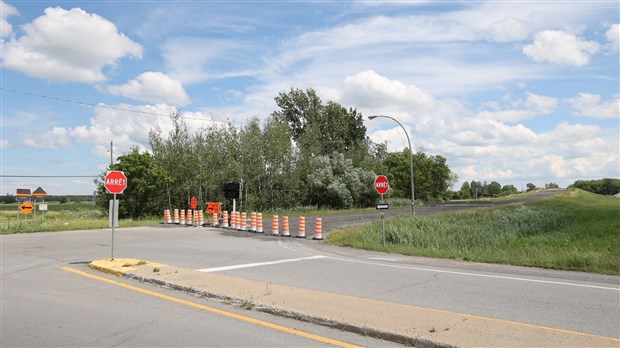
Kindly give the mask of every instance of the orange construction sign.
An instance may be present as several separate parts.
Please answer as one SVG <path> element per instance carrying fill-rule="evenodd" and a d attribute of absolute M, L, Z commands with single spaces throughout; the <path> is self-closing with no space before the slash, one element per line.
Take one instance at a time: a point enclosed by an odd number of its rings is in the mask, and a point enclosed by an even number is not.
<path fill-rule="evenodd" d="M 28 201 L 25 202 L 19 206 L 19 209 L 22 213 L 27 215 L 27 214 L 31 213 L 34 209 L 34 207 L 32 203 Z"/>

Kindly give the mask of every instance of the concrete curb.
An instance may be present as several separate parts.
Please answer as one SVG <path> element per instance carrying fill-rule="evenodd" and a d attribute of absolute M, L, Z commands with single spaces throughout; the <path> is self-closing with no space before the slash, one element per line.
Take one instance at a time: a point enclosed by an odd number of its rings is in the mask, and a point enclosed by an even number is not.
<path fill-rule="evenodd" d="M 371 337 L 401 344 L 408 346 L 424 348 L 456 348 L 457 346 L 443 344 L 424 339 L 406 336 L 390 332 L 383 331 L 367 327 L 355 325 L 348 323 L 288 310 L 288 309 L 261 304 L 257 304 L 252 307 L 253 310 L 302 321 Z M 242 307 L 247 303 L 246 299 L 235 297 L 224 296 L 206 291 L 197 289 L 168 282 L 153 278 L 146 277 L 130 273 L 121 273 L 120 276 L 159 286 L 166 289 L 180 291 L 200 297 L 204 297 L 223 302 L 229 302 L 234 306 Z"/>
<path fill-rule="evenodd" d="M 97 260 L 90 263 L 89 268 L 123 277 L 228 303 L 241 307 L 282 316 L 402 344 L 425 348 L 497 346 L 576 347 L 619 347 L 620 339 L 497 319 L 382 301 L 373 299 L 300 288 L 208 272 L 203 272 L 166 265 L 129 259 Z"/>

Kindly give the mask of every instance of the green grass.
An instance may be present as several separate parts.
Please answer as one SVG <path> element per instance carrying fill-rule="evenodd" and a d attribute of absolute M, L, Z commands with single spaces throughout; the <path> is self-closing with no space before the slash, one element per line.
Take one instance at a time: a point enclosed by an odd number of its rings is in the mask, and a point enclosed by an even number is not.
<path fill-rule="evenodd" d="M 428 217 L 408 215 L 386 220 L 386 245 L 382 246 L 380 222 L 336 231 L 325 238 L 328 243 L 351 247 L 412 255 L 459 259 L 481 262 L 498 263 L 620 275 L 620 200 L 593 194 L 578 189 L 562 195 L 535 202 L 498 208 L 446 214 Z"/>
<path fill-rule="evenodd" d="M 49 202 L 43 223 L 42 212 L 36 210 L 36 216 L 32 213 L 25 215 L 18 212 L 18 204 L 0 204 L 0 234 L 61 231 L 74 230 L 108 229 L 108 217 L 107 213 L 102 212 L 92 205 L 92 203 L 83 202 L 67 203 L 62 204 L 54 202 Z M 132 227 L 150 225 L 161 222 L 161 219 L 155 218 L 146 218 L 141 220 L 123 219 L 119 221 L 119 227 Z M 16 221 L 19 219 L 19 227 Z"/>

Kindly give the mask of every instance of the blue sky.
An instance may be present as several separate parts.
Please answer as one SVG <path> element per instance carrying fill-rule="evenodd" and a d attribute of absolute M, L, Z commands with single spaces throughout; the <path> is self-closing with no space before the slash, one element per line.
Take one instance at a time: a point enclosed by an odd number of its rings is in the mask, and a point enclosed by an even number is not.
<path fill-rule="evenodd" d="M 512 184 L 520 189 L 528 182 L 541 186 L 552 181 L 564 187 L 578 179 L 619 178 L 620 107 L 619 86 L 620 6 L 618 1 L 299 1 L 2 1 L 0 9 L 1 71 L 1 194 L 15 194 L 17 188 L 43 187 L 49 194 L 91 194 L 95 188 L 91 178 L 37 178 L 16 176 L 90 176 L 104 172 L 110 160 L 109 146 L 112 139 L 116 156 L 135 146 L 148 150 L 148 129 L 171 127 L 166 114 L 180 109 L 191 128 L 231 121 L 242 127 L 251 116 L 266 117 L 276 109 L 274 96 L 291 88 L 314 88 L 324 101 L 333 100 L 368 115 L 385 114 L 399 119 L 411 133 L 414 150 L 444 156 L 461 182 L 474 180 Z M 402 129 L 388 119 L 365 120 L 369 135 L 375 142 L 387 142 L 389 150 L 402 150 L 407 144 Z"/>

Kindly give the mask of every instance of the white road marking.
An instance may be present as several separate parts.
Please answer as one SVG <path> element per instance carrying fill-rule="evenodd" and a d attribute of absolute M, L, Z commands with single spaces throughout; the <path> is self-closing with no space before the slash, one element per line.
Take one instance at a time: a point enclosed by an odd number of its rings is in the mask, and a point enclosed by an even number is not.
<path fill-rule="evenodd" d="M 607 290 L 620 291 L 620 288 L 607 287 L 601 286 L 583 284 L 563 282 L 534 279 L 515 277 L 493 275 L 465 272 L 451 271 L 427 268 L 423 268 L 406 266 L 394 265 L 365 261 L 332 257 L 328 257 L 326 258 L 342 261 L 365 264 L 378 266 L 382 266 L 396 268 L 414 270 L 428 272 L 451 274 L 469 276 L 498 279 L 529 282 L 559 285 L 579 287 L 598 289 Z"/>
<path fill-rule="evenodd" d="M 289 259 L 267 262 L 253 263 L 236 265 L 228 266 L 217 267 L 211 268 L 197 269 L 197 271 L 204 272 L 214 272 L 231 270 L 238 269 L 256 267 L 268 265 L 278 264 L 292 262 L 302 261 L 307 260 L 327 258 L 326 256 L 318 255 L 314 256 L 308 257 L 303 258 Z"/>

